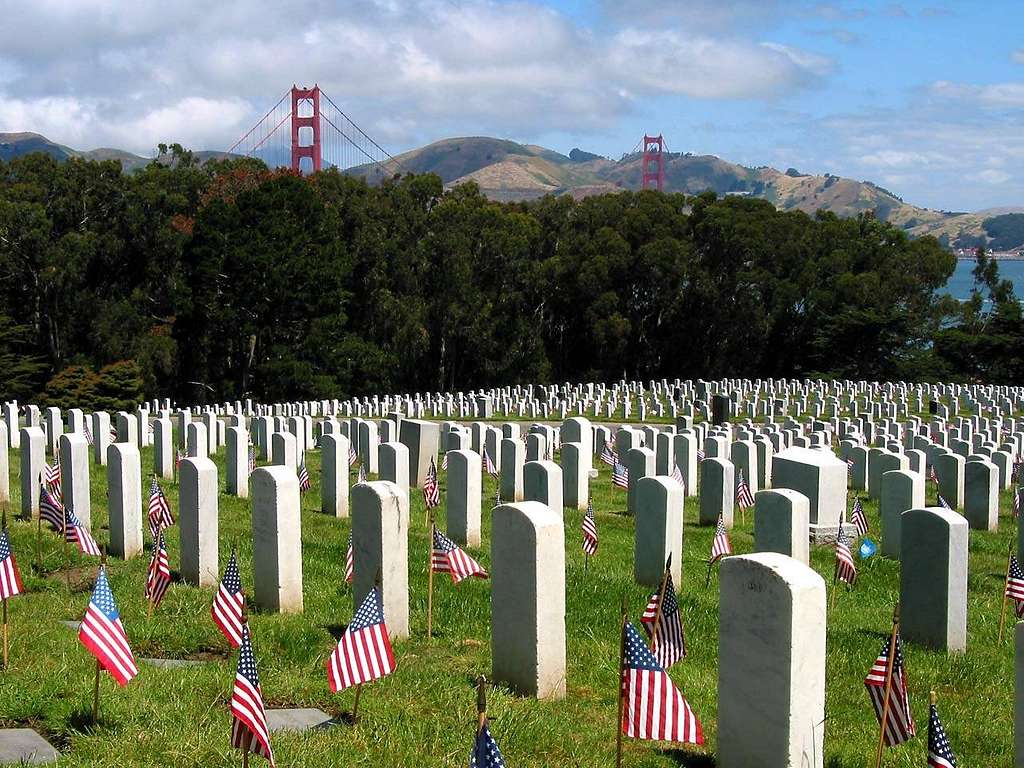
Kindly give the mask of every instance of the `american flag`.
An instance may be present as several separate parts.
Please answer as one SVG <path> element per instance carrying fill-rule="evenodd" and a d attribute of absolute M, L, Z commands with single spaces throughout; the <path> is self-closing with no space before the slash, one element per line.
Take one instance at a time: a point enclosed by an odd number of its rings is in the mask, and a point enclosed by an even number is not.
<path fill-rule="evenodd" d="M 254 445 L 250 443 L 248 446 L 248 454 L 247 458 L 248 462 L 248 471 L 250 474 L 257 468 L 256 454 Z"/>
<path fill-rule="evenodd" d="M 311 487 L 311 482 L 310 475 L 303 459 L 299 466 L 298 473 L 299 487 L 300 493 L 306 493 Z"/>
<path fill-rule="evenodd" d="M 165 540 L 162 532 L 155 541 L 147 575 L 144 597 L 152 603 L 154 608 L 159 605 L 171 582 L 171 574 Z"/>
<path fill-rule="evenodd" d="M 431 563 L 431 571 L 437 573 L 450 573 L 453 583 L 456 584 L 472 575 L 481 578 L 487 578 L 488 574 L 484 568 L 449 538 L 434 527 Z"/>
<path fill-rule="evenodd" d="M 55 457 L 54 465 L 44 464 L 44 474 L 45 484 L 57 500 L 62 501 L 62 473 L 59 458 Z"/>
<path fill-rule="evenodd" d="M 612 470 L 612 484 L 623 489 L 628 489 L 628 469 L 617 460 Z"/>
<path fill-rule="evenodd" d="M 231 747 L 251 751 L 266 758 L 273 767 L 274 761 L 260 683 L 247 622 L 242 627 L 242 637 L 234 686 L 231 699 L 232 726 L 231 735 Z"/>
<path fill-rule="evenodd" d="M 245 599 L 241 587 L 240 573 L 237 562 L 237 553 L 233 551 L 221 581 L 219 588 L 212 605 L 211 614 L 214 621 L 233 647 L 238 647 L 242 644 L 243 636 L 243 625 L 242 618 Z"/>
<path fill-rule="evenodd" d="M 840 518 L 835 547 L 836 558 L 835 567 L 835 579 L 851 585 L 855 583 L 857 574 L 855 565 L 845 530 L 844 531 L 842 515 Z"/>
<path fill-rule="evenodd" d="M 100 663 L 115 679 L 122 687 L 138 674 L 138 670 L 107 579 L 105 567 L 101 566 L 87 611 L 81 623 L 79 631 L 79 640 L 97 659 Z"/>
<path fill-rule="evenodd" d="M 92 445 L 94 444 L 94 439 L 91 431 L 87 423 L 84 426 L 84 435 L 87 441 L 87 444 Z"/>
<path fill-rule="evenodd" d="M 728 555 L 732 555 L 732 547 L 721 513 L 718 518 L 709 564 L 712 564 L 721 558 Z"/>
<path fill-rule="evenodd" d="M 889 702 L 888 716 L 884 731 L 885 745 L 895 746 L 908 740 L 916 735 L 916 729 L 910 709 L 905 670 L 900 639 L 897 632 L 895 659 L 893 670 Z M 890 638 L 886 638 L 880 653 L 871 668 L 864 681 L 878 720 L 881 727 L 884 702 L 886 673 L 889 661 L 890 649 Z"/>
<path fill-rule="evenodd" d="M 448 452 L 445 452 L 442 457 L 441 464 L 441 470 L 447 470 L 448 464 Z"/>
<path fill-rule="evenodd" d="M 65 511 L 67 522 L 64 532 L 65 540 L 70 543 L 74 543 L 82 554 L 90 556 L 101 556 L 99 546 L 88 530 L 78 519 L 72 510 L 66 508 Z"/>
<path fill-rule="evenodd" d="M 745 510 L 754 506 L 754 498 L 749 485 L 745 480 L 742 470 L 740 470 L 738 477 L 736 489 L 736 500 L 738 505 L 741 510 Z"/>
<path fill-rule="evenodd" d="M 847 464 L 848 474 L 852 474 L 854 467 L 855 462 L 854 462 L 853 458 L 848 458 L 846 461 Z"/>
<path fill-rule="evenodd" d="M 1024 571 L 1015 555 L 1011 555 L 1007 572 L 1004 594 L 1005 596 L 1014 600 L 1015 612 L 1018 618 L 1024 617 Z"/>
<path fill-rule="evenodd" d="M 851 513 L 851 521 L 855 526 L 858 537 L 863 537 L 868 533 L 869 529 L 868 524 L 859 495 L 857 496 L 854 502 Z"/>
<path fill-rule="evenodd" d="M 361 463 L 359 467 L 357 478 L 357 483 L 367 483 L 367 474 L 365 465 Z"/>
<path fill-rule="evenodd" d="M 181 463 L 187 456 L 187 452 L 181 449 L 177 449 L 175 456 L 175 465 L 176 469 L 180 468 Z"/>
<path fill-rule="evenodd" d="M 350 440 L 349 444 L 348 459 L 350 467 L 354 465 L 358 460 L 358 456 L 356 451 Z"/>
<path fill-rule="evenodd" d="M 674 463 L 673 464 L 672 470 L 670 478 L 676 481 L 682 485 L 684 485 L 683 477 L 678 465 Z"/>
<path fill-rule="evenodd" d="M 57 533 L 63 534 L 65 524 L 64 509 L 63 505 L 56 499 L 53 496 L 45 486 L 41 484 L 40 491 L 40 502 L 39 506 L 41 519 L 46 521 Z"/>
<path fill-rule="evenodd" d="M 929 470 L 929 479 L 934 483 L 938 484 L 938 478 L 935 469 L 934 465 L 932 465 Z"/>
<path fill-rule="evenodd" d="M 705 453 L 703 450 L 697 449 L 696 452 L 696 457 L 698 461 L 703 461 L 705 458 Z"/>
<path fill-rule="evenodd" d="M 703 737 L 700 723 L 684 697 L 655 658 L 632 623 L 627 621 L 624 626 L 624 657 L 622 661 L 622 692 L 625 702 L 621 727 L 624 734 L 631 738 L 703 744 Z"/>
<path fill-rule="evenodd" d="M 1013 495 L 1013 507 L 1012 516 L 1015 518 L 1019 517 L 1020 511 L 1020 504 L 1021 488 L 1015 488 Z"/>
<path fill-rule="evenodd" d="M 678 602 L 671 574 L 666 570 L 665 579 L 664 598 L 660 617 L 658 619 L 656 636 L 652 636 L 657 615 L 660 595 L 660 589 L 652 594 L 641 618 L 641 623 L 649 637 L 652 637 L 652 651 L 662 668 L 667 669 L 680 659 L 686 656 L 685 636 Z"/>
<path fill-rule="evenodd" d="M 429 509 L 439 506 L 440 502 L 440 491 L 437 476 L 437 471 L 433 456 L 427 472 L 422 490 L 423 495 L 426 506 Z"/>
<path fill-rule="evenodd" d="M 372 681 L 390 674 L 395 669 L 395 661 L 384 620 L 381 595 L 375 586 L 369 592 L 329 658 L 327 665 L 330 688 L 335 693 L 355 685 Z"/>
<path fill-rule="evenodd" d="M 593 507 L 592 500 L 588 499 L 588 504 L 587 509 L 583 517 L 581 527 L 583 539 L 582 544 L 582 549 L 587 556 L 592 556 L 597 553 L 599 539 Z"/>
<path fill-rule="evenodd" d="M 490 475 L 496 475 L 497 471 L 496 467 L 485 445 L 483 449 L 482 458 L 483 467 L 485 472 Z"/>
<path fill-rule="evenodd" d="M 147 515 L 152 539 L 155 541 L 163 529 L 174 525 L 174 519 L 167 499 L 155 477 L 151 481 L 148 509 Z"/>
<path fill-rule="evenodd" d="M 616 452 L 611 448 L 611 444 L 609 442 L 605 442 L 604 446 L 600 455 L 600 460 L 609 466 L 614 467 L 618 460 Z"/>
<path fill-rule="evenodd" d="M 489 730 L 487 722 L 477 732 L 471 757 L 470 768 L 506 768 L 506 763 L 494 739 Z"/>
<path fill-rule="evenodd" d="M 929 711 L 928 750 L 928 768 L 957 768 L 957 762 L 938 714 L 936 704 L 931 704 Z"/>
<path fill-rule="evenodd" d="M 353 579 L 354 569 L 353 534 L 350 532 L 348 539 L 344 578 L 347 583 L 351 583 Z"/>
<path fill-rule="evenodd" d="M 7 531 L 3 529 L 0 533 L 0 599 L 7 599 L 22 593 L 24 589 L 17 563 L 11 548 Z"/>
<path fill-rule="evenodd" d="M 941 507 L 951 510 L 953 509 L 945 499 L 942 495 L 938 495 L 938 501 Z"/>

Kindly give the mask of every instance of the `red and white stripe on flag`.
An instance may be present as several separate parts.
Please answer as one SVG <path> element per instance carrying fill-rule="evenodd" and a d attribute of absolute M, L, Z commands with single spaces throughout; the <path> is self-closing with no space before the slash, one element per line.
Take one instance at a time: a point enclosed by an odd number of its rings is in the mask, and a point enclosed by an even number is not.
<path fill-rule="evenodd" d="M 623 660 L 622 685 L 625 704 L 621 726 L 623 734 L 632 738 L 698 744 L 703 744 L 702 728 L 699 721 L 685 698 L 656 660 L 633 625 L 627 622 L 624 628 L 625 636 L 625 656 Z"/>
<path fill-rule="evenodd" d="M 20 574 L 10 544 L 7 531 L 1 531 L 0 536 L 0 599 L 6 599 L 22 593 L 24 589 Z"/>
<path fill-rule="evenodd" d="M 386 676 L 395 669 L 395 661 L 383 616 L 380 594 L 374 587 L 367 595 L 327 662 L 329 685 L 333 693 Z"/>
<path fill-rule="evenodd" d="M 97 580 L 86 614 L 81 623 L 79 631 L 79 640 L 98 660 L 103 668 L 107 670 L 122 687 L 139 673 L 128 640 L 120 619 L 106 575 L 105 568 L 101 568 Z"/>

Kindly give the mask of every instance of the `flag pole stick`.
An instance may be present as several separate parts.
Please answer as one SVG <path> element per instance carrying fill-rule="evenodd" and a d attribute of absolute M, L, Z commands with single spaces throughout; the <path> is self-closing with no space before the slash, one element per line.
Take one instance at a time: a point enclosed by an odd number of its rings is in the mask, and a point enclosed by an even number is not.
<path fill-rule="evenodd" d="M 65 564 L 66 585 L 69 591 L 71 590 L 70 571 L 70 557 L 68 553 L 67 540 L 68 520 L 67 507 L 61 502 L 63 514 L 63 528 L 62 532 L 63 538 L 63 553 Z"/>
<path fill-rule="evenodd" d="M 94 726 L 98 724 L 99 691 L 100 674 L 102 666 L 98 658 L 96 661 L 96 666 L 94 684 L 94 690 L 92 714 L 92 721 Z"/>
<path fill-rule="evenodd" d="M 253 738 L 253 733 L 247 729 L 244 735 L 242 748 L 243 750 L 243 756 L 242 760 L 243 768 L 248 768 L 249 762 L 249 755 Z"/>
<path fill-rule="evenodd" d="M 353 724 L 356 722 L 358 709 L 362 687 L 362 683 L 356 685 L 354 702 L 353 706 L 352 715 Z"/>
<path fill-rule="evenodd" d="M 3 670 L 8 670 L 8 657 L 9 649 L 8 598 L 4 598 L 3 601 L 3 659 Z"/>
<path fill-rule="evenodd" d="M 655 650 L 657 641 L 657 634 L 663 611 L 663 603 L 665 594 L 667 587 L 668 576 L 670 572 L 667 564 L 661 582 L 658 594 L 658 600 L 652 630 L 650 647 L 653 654 Z"/>
<path fill-rule="evenodd" d="M 37 572 L 41 575 L 43 570 L 42 555 L 42 539 L 41 530 L 42 518 L 40 513 L 37 518 L 36 554 L 36 558 Z"/>
<path fill-rule="evenodd" d="M 478 721 L 477 729 L 478 733 L 483 730 L 487 720 L 486 711 L 487 707 L 486 702 L 486 679 L 484 675 L 480 675 L 477 680 L 477 699 Z"/>
<path fill-rule="evenodd" d="M 708 560 L 708 566 L 706 576 L 705 585 L 705 589 L 709 586 L 712 569 L 715 560 Z"/>
<path fill-rule="evenodd" d="M 585 553 L 585 577 L 588 573 L 589 563 L 589 555 Z"/>
<path fill-rule="evenodd" d="M 1008 549 L 1006 573 L 1006 579 L 1004 583 L 1004 592 L 1001 606 L 998 641 L 1001 645 L 1003 641 L 1005 624 L 1005 614 L 1008 600 L 1006 586 L 1009 582 L 1010 570 L 1010 566 L 1013 548 L 1012 540 L 1008 545 Z"/>
<path fill-rule="evenodd" d="M 621 619 L 619 625 L 620 634 L 618 690 L 618 718 L 616 724 L 616 768 L 621 768 L 623 735 L 622 726 L 625 704 L 625 699 L 622 682 L 624 671 L 625 639 L 625 627 L 627 619 L 626 597 L 624 592 L 622 599 Z"/>
<path fill-rule="evenodd" d="M 428 543 L 429 548 L 428 557 L 428 591 L 427 634 L 428 641 L 432 636 L 432 609 L 433 587 L 433 577 L 434 573 L 433 566 L 433 551 L 434 525 L 432 512 L 428 510 L 428 522 L 429 526 Z"/>
<path fill-rule="evenodd" d="M 892 686 L 893 669 L 895 664 L 896 650 L 896 642 L 898 633 L 900 617 L 900 606 L 898 601 L 894 607 L 892 632 L 890 636 L 889 651 L 887 659 L 882 715 L 880 722 L 880 730 L 875 759 L 875 768 L 880 768 L 882 760 L 886 728 L 890 710 L 890 698 Z"/>

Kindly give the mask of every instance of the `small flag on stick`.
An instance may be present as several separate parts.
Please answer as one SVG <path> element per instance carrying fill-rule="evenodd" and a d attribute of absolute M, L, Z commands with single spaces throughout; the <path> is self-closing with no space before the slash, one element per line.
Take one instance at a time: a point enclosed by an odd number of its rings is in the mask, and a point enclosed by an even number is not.
<path fill-rule="evenodd" d="M 907 681 L 899 633 L 899 608 L 898 603 L 894 613 L 892 634 L 887 639 L 867 675 L 864 682 L 878 721 L 880 731 L 876 759 L 876 767 L 880 762 L 883 747 L 901 744 L 916 735 L 916 727 L 910 710 Z"/>
<path fill-rule="evenodd" d="M 957 768 L 957 762 L 952 750 L 937 710 L 937 694 L 931 690 L 930 695 L 928 740 L 928 768 Z"/>
<path fill-rule="evenodd" d="M 622 628 L 621 695 L 625 705 L 622 709 L 621 732 L 629 738 L 687 743 L 698 745 L 704 743 L 701 724 L 685 698 L 651 652 L 634 626 L 627 618 Z"/>
<path fill-rule="evenodd" d="M 242 637 L 230 707 L 232 715 L 231 746 L 242 750 L 246 755 L 245 762 L 250 751 L 267 759 L 271 766 L 275 765 L 260 682 L 252 646 L 248 623 L 243 616 L 241 633 Z"/>
<path fill-rule="evenodd" d="M 384 620 L 381 596 L 377 588 L 372 587 L 327 662 L 328 679 L 331 691 L 335 693 L 353 686 L 361 685 L 390 674 L 395 668 L 395 661 Z"/>
<path fill-rule="evenodd" d="M 79 631 L 79 640 L 96 658 L 100 666 L 111 674 L 120 686 L 124 686 L 139 673 L 107 578 L 105 566 L 101 565 L 87 611 L 81 623 Z"/>
<path fill-rule="evenodd" d="M 245 600 L 241 585 L 240 574 L 237 562 L 237 551 L 233 550 L 228 564 L 226 568 L 212 606 L 211 613 L 213 620 L 233 647 L 240 647 L 243 640 L 243 615 Z"/>

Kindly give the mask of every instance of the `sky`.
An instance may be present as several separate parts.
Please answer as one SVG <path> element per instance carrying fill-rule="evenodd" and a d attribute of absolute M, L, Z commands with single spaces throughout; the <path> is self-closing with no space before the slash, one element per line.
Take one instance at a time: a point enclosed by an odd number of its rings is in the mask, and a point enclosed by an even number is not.
<path fill-rule="evenodd" d="M 567 154 L 574 146 L 616 159 L 636 146 L 644 134 L 663 134 L 670 150 L 712 154 L 737 163 L 872 180 L 914 204 L 945 210 L 970 211 L 999 206 L 1024 206 L 1024 4 L 1019 0 L 945 0 L 860 2 L 781 0 L 348 0 L 163 0 L 0 0 L 0 132 L 30 130 L 75 148 L 116 147 L 151 156 L 159 142 L 179 142 L 192 149 L 228 149 L 293 85 L 318 85 L 369 134 L 393 154 L 443 138 L 482 134 L 542 145 Z"/>

